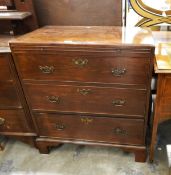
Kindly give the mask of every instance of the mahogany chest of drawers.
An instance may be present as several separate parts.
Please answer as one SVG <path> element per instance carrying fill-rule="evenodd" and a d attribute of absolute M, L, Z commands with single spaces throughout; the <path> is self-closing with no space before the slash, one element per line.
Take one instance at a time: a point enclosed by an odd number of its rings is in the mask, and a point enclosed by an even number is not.
<path fill-rule="evenodd" d="M 142 162 L 146 160 L 146 135 L 149 105 L 151 77 L 153 64 L 154 50 L 150 31 L 136 28 L 130 29 L 118 27 L 66 27 L 48 26 L 25 35 L 11 42 L 11 47 L 15 63 L 34 122 L 38 136 L 36 140 L 36 144 L 41 153 L 48 153 L 49 147 L 62 143 L 69 143 L 94 145 L 113 146 L 121 148 L 127 151 L 131 151 L 135 153 L 135 160 Z"/>
<path fill-rule="evenodd" d="M 0 134 L 3 135 L 10 137 L 13 137 L 30 144 L 34 146 L 34 138 L 36 135 L 33 123 L 30 114 L 29 110 L 27 106 L 25 98 L 20 84 L 14 64 L 12 58 L 10 50 L 8 45 L 8 41 L 11 37 L 6 37 L 0 36 L 0 42 L 1 40 L 0 49 Z"/>

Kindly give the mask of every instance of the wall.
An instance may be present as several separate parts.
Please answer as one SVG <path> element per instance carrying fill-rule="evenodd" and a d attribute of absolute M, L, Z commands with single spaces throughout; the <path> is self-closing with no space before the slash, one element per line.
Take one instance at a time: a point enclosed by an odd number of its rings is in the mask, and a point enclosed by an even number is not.
<path fill-rule="evenodd" d="M 34 0 L 36 10 L 38 17 L 38 19 L 40 26 L 49 25 L 103 25 L 108 26 L 113 25 L 122 25 L 122 0 Z"/>

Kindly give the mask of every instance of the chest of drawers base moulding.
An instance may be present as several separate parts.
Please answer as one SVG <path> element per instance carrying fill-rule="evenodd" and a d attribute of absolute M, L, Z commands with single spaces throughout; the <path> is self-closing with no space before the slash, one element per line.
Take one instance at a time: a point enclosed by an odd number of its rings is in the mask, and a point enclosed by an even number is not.
<path fill-rule="evenodd" d="M 13 40 L 10 44 L 13 55 L 16 68 L 32 115 L 38 136 L 36 140 L 37 147 L 41 153 L 49 153 L 49 147 L 67 143 L 91 145 L 112 146 L 121 148 L 126 151 L 130 151 L 135 153 L 135 160 L 143 163 L 146 159 L 146 142 L 147 120 L 148 120 L 151 77 L 153 65 L 154 48 L 150 31 L 138 28 L 131 29 L 118 27 L 72 27 L 66 26 L 62 27 L 52 26 L 48 26 Z M 95 115 L 97 114 L 104 114 L 103 116 Z M 142 116 L 136 118 L 134 116 Z"/>

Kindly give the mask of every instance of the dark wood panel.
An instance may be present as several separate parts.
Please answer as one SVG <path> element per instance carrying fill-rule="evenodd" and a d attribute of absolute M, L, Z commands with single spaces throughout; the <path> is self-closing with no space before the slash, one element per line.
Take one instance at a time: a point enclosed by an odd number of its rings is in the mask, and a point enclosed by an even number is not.
<path fill-rule="evenodd" d="M 55 137 L 63 139 L 67 139 L 88 140 L 100 141 L 104 142 L 122 144 L 144 144 L 144 139 L 143 133 L 144 121 L 142 120 L 117 119 L 115 118 L 100 117 L 100 118 L 96 117 L 76 116 L 51 114 L 36 114 L 35 116 L 39 131 L 40 136 L 46 136 Z"/>
<path fill-rule="evenodd" d="M 51 54 L 43 54 L 39 53 L 35 54 L 17 54 L 15 61 L 19 71 L 23 80 L 34 80 L 57 81 L 61 81 L 65 82 L 69 81 L 78 82 L 91 82 L 117 84 L 140 85 L 144 86 L 148 84 L 148 77 L 150 65 L 150 60 L 146 58 L 139 58 L 134 51 L 130 52 L 131 57 L 129 57 L 129 53 L 124 50 L 123 49 L 122 53 L 128 53 L 127 58 L 126 56 L 122 57 L 121 55 L 114 52 L 112 53 L 97 53 L 75 52 Z"/>
<path fill-rule="evenodd" d="M 17 99 L 16 102 L 17 104 L 19 100 L 19 102 L 20 106 L 14 106 L 12 107 L 12 106 L 9 108 L 13 108 L 15 107 L 15 109 L 18 108 L 22 108 L 25 114 L 24 118 L 26 121 L 26 122 L 30 129 L 31 135 L 36 135 L 35 132 L 35 125 L 33 124 L 33 120 L 32 120 L 28 105 L 25 98 L 25 93 L 24 95 L 23 89 L 21 85 L 21 83 L 18 76 L 18 73 L 14 64 L 13 58 L 11 54 L 10 55 L 10 65 L 12 73 L 13 79 L 14 79 L 9 86 L 13 91 L 15 88 L 15 92 L 14 92 L 10 90 L 10 94 L 9 92 L 8 94 L 8 87 L 5 92 L 7 93 L 6 99 L 10 98 L 8 96 L 9 93 L 9 95 L 13 93 L 13 96 L 17 95 Z M 5 109 L 9 107 L 7 106 L 3 106 L 2 110 L 3 109 Z M 15 135 L 15 134 L 16 133 L 12 134 Z M 11 86 L 12 84 L 12 88 Z"/>
<path fill-rule="evenodd" d="M 49 0 L 51 1 L 45 0 L 34 0 L 36 12 L 37 13 L 40 26 L 49 25 L 82 25 L 87 26 L 85 25 L 90 25 L 97 26 L 95 25 L 104 26 L 104 25 L 108 26 L 112 25 L 113 26 L 121 26 L 122 24 L 122 0 L 106 0 L 108 1 L 100 0 Z"/>
<path fill-rule="evenodd" d="M 0 53 L 0 82 L 3 81 L 7 81 L 12 80 L 11 72 L 9 62 L 10 56 L 11 55 L 7 53 L 3 54 L 5 53 Z"/>
<path fill-rule="evenodd" d="M 15 6 L 17 11 L 26 11 L 31 12 L 32 15 L 30 15 L 32 16 L 24 20 L 23 27 L 23 28 L 26 27 L 26 30 L 27 32 L 32 31 L 38 28 L 38 25 L 37 16 L 35 12 L 34 3 L 32 3 L 36 0 L 14 0 Z"/>
<path fill-rule="evenodd" d="M 0 0 L 0 6 L 13 6 L 14 4 L 13 0 Z"/>
<path fill-rule="evenodd" d="M 17 94 L 17 92 L 14 86 L 13 82 L 7 82 L 5 83 L 0 83 L 0 107 L 1 109 L 6 108 L 21 108 L 21 104 L 19 100 L 19 98 Z"/>
<path fill-rule="evenodd" d="M 144 117 L 145 113 L 146 91 L 144 90 L 125 89 L 113 88 L 107 88 L 87 86 L 72 86 L 62 85 L 58 86 L 52 85 L 39 85 L 27 84 L 26 88 L 26 92 L 32 109 L 35 110 L 56 111 L 71 112 L 94 113 L 99 114 L 122 115 L 131 115 L 139 117 Z"/>
<path fill-rule="evenodd" d="M 12 25 L 11 27 L 12 22 L 11 21 L 3 20 L 5 21 L 1 20 L 0 23 L 0 27 L 1 25 L 0 30 L 0 34 L 1 34 L 5 35 L 3 34 L 7 35 L 8 34 L 9 36 L 10 32 L 11 30 L 12 32 Z M 0 40 L 1 40 L 1 39 L 0 38 Z"/>
<path fill-rule="evenodd" d="M 161 87 L 158 88 L 160 92 L 160 93 L 159 97 L 160 95 L 159 101 L 160 99 L 160 106 L 158 105 L 159 110 L 161 114 L 160 113 L 162 119 L 163 118 L 167 118 L 171 117 L 171 87 L 170 89 L 171 85 L 171 75 L 167 74 L 163 74 L 162 78 L 162 82 L 159 82 Z"/>
<path fill-rule="evenodd" d="M 170 115 L 171 117 L 171 97 L 164 97 L 162 98 L 161 96 L 161 104 L 160 109 L 161 113 L 165 113 Z"/>
<path fill-rule="evenodd" d="M 0 110 L 0 133 L 2 134 L 6 132 L 10 133 L 11 132 L 15 132 L 19 133 L 26 132 L 30 132 L 30 128 L 29 128 L 25 118 L 25 114 L 24 114 L 23 110 Z"/>
<path fill-rule="evenodd" d="M 171 97 L 171 75 L 167 74 L 165 77 L 165 79 L 163 81 L 163 89 L 162 96 L 167 97 L 165 98 L 170 97 Z"/>

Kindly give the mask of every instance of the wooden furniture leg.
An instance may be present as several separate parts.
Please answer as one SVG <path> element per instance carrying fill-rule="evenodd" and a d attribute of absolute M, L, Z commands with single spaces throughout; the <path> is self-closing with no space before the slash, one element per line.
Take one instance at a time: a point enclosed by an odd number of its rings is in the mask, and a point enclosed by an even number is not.
<path fill-rule="evenodd" d="M 45 139 L 39 138 L 37 139 L 36 140 L 36 146 L 40 153 L 43 154 L 49 154 L 50 150 L 50 147 L 58 147 L 62 145 L 62 143 L 48 141 Z"/>
<path fill-rule="evenodd" d="M 152 134 L 150 147 L 149 160 L 152 163 L 154 159 L 155 144 L 156 144 L 157 131 L 159 122 L 160 112 L 160 101 L 162 93 L 162 83 L 163 79 L 162 75 L 159 75 L 158 78 L 157 87 L 157 91 L 156 100 L 154 106 L 154 116 L 152 130 Z"/>
<path fill-rule="evenodd" d="M 141 163 L 146 162 L 147 158 L 147 150 L 145 149 L 143 150 L 138 150 L 134 152 L 135 156 L 135 162 L 143 162 Z"/>
<path fill-rule="evenodd" d="M 153 162 L 154 158 L 155 147 L 157 134 L 158 124 L 158 118 L 156 114 L 154 117 L 154 122 L 152 130 L 152 134 L 150 147 L 149 160 L 151 163 Z"/>
<path fill-rule="evenodd" d="M 4 136 L 0 136 L 0 151 L 3 151 L 5 148 L 5 146 L 7 142 L 7 138 Z"/>
<path fill-rule="evenodd" d="M 169 175 L 171 175 L 171 145 L 167 145 L 166 147 L 167 151 L 167 155 L 169 168 Z"/>
<path fill-rule="evenodd" d="M 3 151 L 4 149 L 4 148 L 1 144 L 0 146 L 0 151 Z"/>
<path fill-rule="evenodd" d="M 45 144 L 38 142 L 37 145 L 37 147 L 40 153 L 43 154 L 49 154 L 50 150 L 49 151 L 49 146 L 46 144 Z"/>

